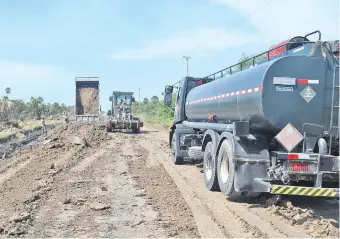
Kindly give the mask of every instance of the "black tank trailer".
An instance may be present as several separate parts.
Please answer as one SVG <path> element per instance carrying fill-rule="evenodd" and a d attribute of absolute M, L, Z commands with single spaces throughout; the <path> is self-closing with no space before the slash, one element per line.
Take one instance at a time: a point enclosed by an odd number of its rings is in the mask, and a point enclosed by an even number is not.
<path fill-rule="evenodd" d="M 191 90 L 187 95 L 185 111 L 189 121 L 206 121 L 210 115 L 214 115 L 217 123 L 225 123 L 229 121 L 249 121 L 250 127 L 253 129 L 272 132 L 276 134 L 290 122 L 298 129 L 302 132 L 303 126 L 306 122 L 313 124 L 322 125 L 325 129 L 329 129 L 330 121 L 331 107 L 330 107 L 332 95 L 330 90 L 327 90 L 328 84 L 332 82 L 333 74 L 329 66 L 325 64 L 324 59 L 317 57 L 308 57 L 302 56 L 289 56 L 270 61 L 230 76 L 226 76 L 218 80 L 197 87 Z"/>
<path fill-rule="evenodd" d="M 291 194 L 304 196 L 339 197 L 339 62 L 331 48 L 329 43 L 321 41 L 321 33 L 317 31 L 302 37 L 296 37 L 270 48 L 270 51 L 260 54 L 268 57 L 256 66 L 254 58 L 249 60 L 254 62 L 247 70 L 242 66 L 243 62 L 203 78 L 187 77 L 179 83 L 176 101 L 174 122 L 169 135 L 174 164 L 181 164 L 186 159 L 203 159 L 204 179 L 208 190 L 220 190 L 229 197 L 255 196 L 262 192 L 269 192 L 275 194 Z M 169 102 L 173 87 L 168 85 L 165 89 L 165 102 Z M 319 34 L 319 40 L 315 42 L 309 41 L 307 37 L 315 33 Z M 235 73 L 232 69 L 238 66 L 241 70 Z"/>

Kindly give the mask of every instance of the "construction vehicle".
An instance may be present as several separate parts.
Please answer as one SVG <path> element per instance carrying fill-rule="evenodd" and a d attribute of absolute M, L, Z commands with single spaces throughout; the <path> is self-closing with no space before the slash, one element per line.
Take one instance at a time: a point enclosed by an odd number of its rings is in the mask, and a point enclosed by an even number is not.
<path fill-rule="evenodd" d="M 75 77 L 76 90 L 75 111 L 75 122 L 90 121 L 98 121 L 99 119 L 100 112 L 99 89 L 99 77 Z"/>
<path fill-rule="evenodd" d="M 133 92 L 129 92 L 113 91 L 112 96 L 108 99 L 112 102 L 111 107 L 108 113 L 108 118 L 106 126 L 107 132 L 111 132 L 115 129 L 119 129 L 130 130 L 135 133 L 139 133 L 142 126 L 143 128 L 143 122 L 137 117 L 132 116 L 132 103 L 135 102 L 135 98 L 133 96 Z"/>
<path fill-rule="evenodd" d="M 322 42 L 320 30 L 302 37 L 298 36 L 272 47 L 265 52 L 203 78 L 186 77 L 177 84 L 165 86 L 165 104 L 170 105 L 174 88 L 178 88 L 175 105 L 174 121 L 169 133 L 169 142 L 173 156 L 173 164 L 181 164 L 187 159 L 198 159 L 203 160 L 204 181 L 207 188 L 212 191 L 220 191 L 229 198 L 250 197 L 257 196 L 261 193 L 269 193 L 279 195 L 294 195 L 339 198 L 339 126 L 340 122 L 339 103 L 339 60 L 335 55 L 336 50 L 332 51 L 329 42 Z M 319 37 L 315 42 L 308 39 L 312 35 Z"/>

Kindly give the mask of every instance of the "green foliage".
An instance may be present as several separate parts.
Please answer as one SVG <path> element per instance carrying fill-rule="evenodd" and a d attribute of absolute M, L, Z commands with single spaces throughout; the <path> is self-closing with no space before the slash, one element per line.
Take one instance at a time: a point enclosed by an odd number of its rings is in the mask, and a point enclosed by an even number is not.
<path fill-rule="evenodd" d="M 253 65 L 253 61 L 252 57 L 256 56 L 257 55 L 259 54 L 253 54 L 248 56 L 244 53 L 242 53 L 242 55 L 240 59 L 239 58 L 239 62 L 243 62 L 243 63 L 242 64 L 242 69 L 244 69 L 248 68 Z M 261 55 L 255 58 L 254 61 L 255 65 L 258 62 L 263 60 L 267 58 L 266 54 L 262 55 Z M 236 67 L 238 68 L 236 69 L 241 70 L 241 64 Z M 245 61 L 244 63 L 243 61 Z M 248 59 L 250 60 L 247 60 Z"/>
<path fill-rule="evenodd" d="M 65 112 L 73 113 L 74 109 L 74 106 L 67 106 L 64 104 L 60 104 L 56 102 L 52 104 L 48 103 L 45 103 L 42 97 L 31 97 L 29 102 L 25 102 L 22 100 L 8 100 L 8 97 L 4 97 L 4 99 L 11 103 L 10 112 L 7 112 L 8 119 L 18 120 L 25 119 L 39 119 L 43 116 L 47 117 L 48 116 L 56 115 Z M 11 89 L 7 87 L 5 90 L 6 93 L 11 92 Z"/>
<path fill-rule="evenodd" d="M 161 102 L 157 96 L 155 96 L 151 97 L 150 102 L 148 98 L 144 98 L 143 102 L 136 102 L 132 104 L 132 112 L 135 116 L 139 116 L 143 121 L 148 121 L 150 122 L 164 124 L 168 126 L 172 124 L 174 113 L 172 109 L 174 107 L 175 99 L 175 94 L 173 94 L 173 99 L 172 106 L 170 107 L 165 105 L 163 101 L 161 99 Z"/>
<path fill-rule="evenodd" d="M 159 100 L 158 96 L 152 96 L 151 98 L 151 102 L 154 104 L 156 104 Z"/>

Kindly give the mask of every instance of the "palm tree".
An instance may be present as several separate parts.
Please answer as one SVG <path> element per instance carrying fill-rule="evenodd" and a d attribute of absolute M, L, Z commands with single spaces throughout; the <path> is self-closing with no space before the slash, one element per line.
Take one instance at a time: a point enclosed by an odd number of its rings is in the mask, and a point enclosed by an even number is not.
<path fill-rule="evenodd" d="M 11 92 L 11 88 L 10 87 L 6 87 L 5 90 L 5 91 L 7 95 L 7 99 L 9 99 L 9 95 Z"/>

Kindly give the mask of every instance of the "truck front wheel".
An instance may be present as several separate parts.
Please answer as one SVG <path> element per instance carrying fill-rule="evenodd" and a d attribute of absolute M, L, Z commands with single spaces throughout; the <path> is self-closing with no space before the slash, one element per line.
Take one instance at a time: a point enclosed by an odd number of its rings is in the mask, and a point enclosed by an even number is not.
<path fill-rule="evenodd" d="M 176 135 L 173 135 L 171 143 L 171 151 L 173 158 L 173 162 L 175 165 L 179 165 L 183 163 L 184 160 L 183 157 L 178 156 L 178 153 L 176 145 L 175 136 Z"/>
<path fill-rule="evenodd" d="M 207 188 L 211 191 L 218 191 L 219 189 L 216 166 L 216 157 L 214 157 L 213 150 L 213 146 L 212 142 L 208 142 L 208 143 L 205 148 L 204 155 L 203 163 L 204 179 L 205 184 Z"/>
<path fill-rule="evenodd" d="M 233 163 L 232 158 L 232 148 L 231 144 L 228 140 L 224 140 L 221 146 L 218 154 L 217 167 L 218 183 L 222 193 L 228 197 L 230 199 L 235 199 L 243 195 L 241 192 L 236 192 L 234 188 L 234 182 L 235 172 Z"/>

